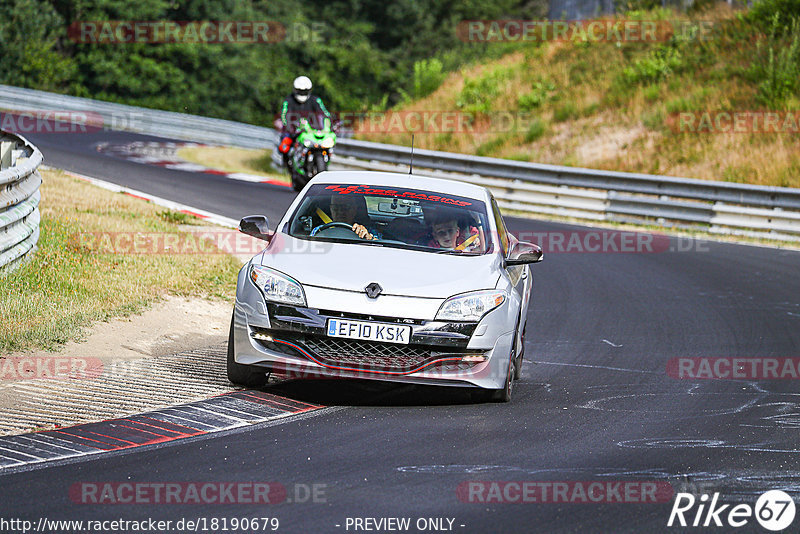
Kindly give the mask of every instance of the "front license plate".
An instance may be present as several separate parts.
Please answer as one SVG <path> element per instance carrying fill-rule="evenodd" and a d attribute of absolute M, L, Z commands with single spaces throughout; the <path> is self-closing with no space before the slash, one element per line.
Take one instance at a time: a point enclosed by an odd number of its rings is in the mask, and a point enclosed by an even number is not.
<path fill-rule="evenodd" d="M 331 337 L 335 337 L 364 340 L 402 344 L 409 344 L 412 330 L 410 325 L 403 325 L 369 322 L 344 320 L 338 319 L 329 319 L 327 326 L 327 335 Z"/>

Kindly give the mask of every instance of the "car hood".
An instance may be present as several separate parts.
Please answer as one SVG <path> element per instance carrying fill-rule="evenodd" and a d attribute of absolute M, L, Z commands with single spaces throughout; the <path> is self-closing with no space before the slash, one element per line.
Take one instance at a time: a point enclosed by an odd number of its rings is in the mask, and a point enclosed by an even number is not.
<path fill-rule="evenodd" d="M 380 284 L 383 295 L 389 295 L 443 299 L 466 291 L 495 288 L 499 274 L 499 260 L 492 254 L 477 256 L 463 256 L 357 244 L 322 242 L 296 239 L 284 234 L 277 234 L 263 254 L 254 257 L 254 262 L 273 268 L 296 279 L 300 284 L 341 290 L 363 292 L 366 286 L 374 282 Z"/>

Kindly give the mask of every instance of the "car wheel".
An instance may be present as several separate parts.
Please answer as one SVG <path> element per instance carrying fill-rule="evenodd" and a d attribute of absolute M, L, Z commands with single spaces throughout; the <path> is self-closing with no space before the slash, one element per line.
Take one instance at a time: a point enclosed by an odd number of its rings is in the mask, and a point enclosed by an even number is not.
<path fill-rule="evenodd" d="M 524 344 L 526 328 L 527 328 L 527 321 L 523 328 L 521 337 L 521 341 L 517 350 L 518 354 L 515 361 L 514 378 L 516 380 L 520 379 L 522 370 L 524 352 L 525 350 Z"/>
<path fill-rule="evenodd" d="M 229 381 L 234 384 L 252 388 L 258 388 L 267 385 L 270 369 L 263 367 L 250 366 L 237 363 L 234 358 L 234 325 L 232 316 L 229 334 L 227 353 L 227 374 Z"/>
<path fill-rule="evenodd" d="M 512 394 L 515 370 L 515 350 L 512 348 L 506 379 L 503 388 L 496 390 L 492 390 L 490 397 L 493 402 L 510 402 Z"/>

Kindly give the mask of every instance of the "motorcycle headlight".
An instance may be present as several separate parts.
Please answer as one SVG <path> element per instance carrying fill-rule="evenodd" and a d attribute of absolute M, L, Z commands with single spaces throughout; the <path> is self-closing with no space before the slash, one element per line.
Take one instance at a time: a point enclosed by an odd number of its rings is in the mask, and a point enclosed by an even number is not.
<path fill-rule="evenodd" d="M 436 315 L 435 320 L 452 321 L 479 321 L 485 314 L 501 305 L 505 301 L 506 296 L 505 292 L 496 290 L 482 290 L 458 295 L 448 298 L 442 305 Z"/>
<path fill-rule="evenodd" d="M 297 305 L 305 307 L 306 301 L 302 287 L 296 280 L 280 272 L 262 266 L 252 265 L 250 269 L 250 279 L 261 291 L 267 301 L 285 304 Z"/>
<path fill-rule="evenodd" d="M 332 138 L 328 138 L 323 140 L 321 144 L 322 148 L 324 148 L 328 149 L 333 147 L 334 145 L 334 141 Z"/>
<path fill-rule="evenodd" d="M 312 142 L 308 139 L 305 139 L 303 142 L 304 146 L 306 147 L 310 147 L 311 143 Z"/>

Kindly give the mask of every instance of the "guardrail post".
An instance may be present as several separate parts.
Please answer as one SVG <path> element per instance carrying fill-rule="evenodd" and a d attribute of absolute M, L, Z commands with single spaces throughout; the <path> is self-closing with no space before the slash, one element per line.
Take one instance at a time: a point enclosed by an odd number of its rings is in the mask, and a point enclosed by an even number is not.
<path fill-rule="evenodd" d="M 3 138 L 0 141 L 0 170 L 9 168 L 13 165 L 12 160 L 12 151 L 15 147 L 15 143 L 7 138 Z"/>

